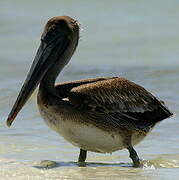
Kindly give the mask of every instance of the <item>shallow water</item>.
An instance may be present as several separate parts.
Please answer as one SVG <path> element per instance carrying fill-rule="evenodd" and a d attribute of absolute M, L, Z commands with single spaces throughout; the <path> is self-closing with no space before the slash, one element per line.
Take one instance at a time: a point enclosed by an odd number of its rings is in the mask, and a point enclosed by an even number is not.
<path fill-rule="evenodd" d="M 1 116 L 0 127 L 0 179 L 32 180 L 51 179 L 119 179 L 163 180 L 167 179 L 178 180 L 179 174 L 179 126 L 177 116 L 171 118 L 164 121 L 157 125 L 151 133 L 145 140 L 135 147 L 139 155 L 143 160 L 143 167 L 137 169 L 131 168 L 131 161 L 126 150 L 116 152 L 111 155 L 106 154 L 88 153 L 87 166 L 79 168 L 76 163 L 78 156 L 79 150 L 68 143 L 54 132 L 48 129 L 39 115 L 36 104 L 36 91 L 18 116 L 12 128 L 8 129 L 5 125 L 5 121 L 20 88 L 34 56 L 39 43 L 39 38 L 45 22 L 49 18 L 53 16 L 66 14 L 76 18 L 81 22 L 83 29 L 79 46 L 76 53 L 70 63 L 60 76 L 58 81 L 65 81 L 100 76 L 122 76 L 141 84 L 158 97 L 166 102 L 172 111 L 178 114 L 179 100 L 178 94 L 179 84 L 179 53 L 178 49 L 179 45 L 179 25 L 178 21 L 179 17 L 179 1 L 175 0 L 171 1 L 153 0 L 144 2 L 140 0 L 132 1 L 82 1 L 47 1 L 37 1 L 8 0 L 4 1 L 0 1 L 0 45 L 1 49 L 0 56 L 0 112 Z M 58 162 L 53 167 L 45 168 L 42 160 L 49 160 Z"/>

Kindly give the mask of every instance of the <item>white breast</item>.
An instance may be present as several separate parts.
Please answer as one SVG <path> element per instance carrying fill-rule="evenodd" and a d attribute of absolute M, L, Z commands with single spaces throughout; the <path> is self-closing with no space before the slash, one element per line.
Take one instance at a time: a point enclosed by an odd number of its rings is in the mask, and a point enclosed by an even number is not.
<path fill-rule="evenodd" d="M 68 119 L 64 119 L 62 114 L 61 117 L 59 114 L 53 113 L 48 109 L 46 109 L 39 107 L 40 112 L 46 123 L 49 127 L 58 133 L 62 136 L 73 145 L 85 150 L 96 152 L 105 153 L 109 153 L 125 148 L 123 144 L 122 138 L 119 133 L 113 132 L 105 131 L 99 128 L 98 128 L 91 124 L 83 124 L 75 121 L 69 118 Z M 133 142 L 135 144 L 142 140 L 145 137 L 141 136 L 137 136 L 137 140 L 135 134 L 135 138 Z"/>

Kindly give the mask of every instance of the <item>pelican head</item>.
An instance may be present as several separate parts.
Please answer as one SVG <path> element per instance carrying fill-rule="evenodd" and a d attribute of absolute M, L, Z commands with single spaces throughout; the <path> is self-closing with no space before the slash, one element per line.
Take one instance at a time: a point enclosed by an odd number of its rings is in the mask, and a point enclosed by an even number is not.
<path fill-rule="evenodd" d="M 49 20 L 45 26 L 44 30 L 41 37 L 41 42 L 29 72 L 19 94 L 15 103 L 8 117 L 7 121 L 7 125 L 10 126 L 14 120 L 18 113 L 22 108 L 35 89 L 38 85 L 43 79 L 48 74 L 49 83 L 54 86 L 55 80 L 58 74 L 69 61 L 75 50 L 78 44 L 79 34 L 79 25 L 77 21 L 67 16 L 57 16 L 59 17 L 54 17 Z"/>

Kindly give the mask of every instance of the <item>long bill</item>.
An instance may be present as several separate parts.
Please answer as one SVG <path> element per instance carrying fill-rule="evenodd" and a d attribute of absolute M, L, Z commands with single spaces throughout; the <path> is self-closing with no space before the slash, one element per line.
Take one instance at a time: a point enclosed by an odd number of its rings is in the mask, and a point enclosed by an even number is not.
<path fill-rule="evenodd" d="M 17 115 L 29 98 L 44 76 L 47 72 L 56 62 L 62 54 L 63 54 L 69 43 L 69 41 L 65 33 L 62 32 L 57 35 L 49 39 L 52 39 L 47 41 L 46 42 L 42 40 L 42 41 L 36 55 L 29 72 L 24 83 L 18 96 L 10 113 L 6 122 L 8 127 L 10 127 Z"/>

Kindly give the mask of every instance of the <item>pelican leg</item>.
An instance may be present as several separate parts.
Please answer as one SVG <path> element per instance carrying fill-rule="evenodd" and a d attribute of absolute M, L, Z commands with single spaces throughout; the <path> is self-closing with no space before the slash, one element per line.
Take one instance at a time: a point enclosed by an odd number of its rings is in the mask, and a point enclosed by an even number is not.
<path fill-rule="evenodd" d="M 137 153 L 132 146 L 130 146 L 127 148 L 129 152 L 129 157 L 132 159 L 133 163 L 133 167 L 139 167 L 140 165 L 140 160 L 137 154 Z"/>
<path fill-rule="evenodd" d="M 82 149 L 80 149 L 80 154 L 79 155 L 78 162 L 79 166 L 85 166 L 85 162 L 87 155 L 87 151 Z"/>

